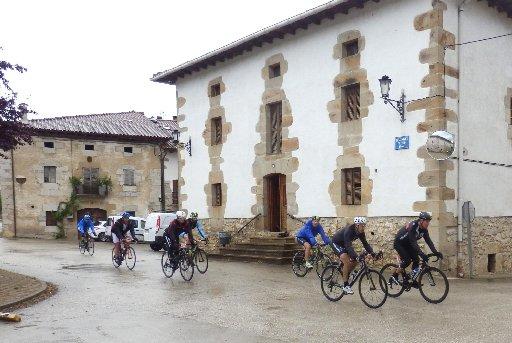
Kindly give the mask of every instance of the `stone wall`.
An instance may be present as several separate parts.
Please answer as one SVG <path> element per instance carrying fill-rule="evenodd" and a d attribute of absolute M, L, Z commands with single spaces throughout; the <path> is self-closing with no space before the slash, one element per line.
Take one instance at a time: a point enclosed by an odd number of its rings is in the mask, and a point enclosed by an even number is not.
<path fill-rule="evenodd" d="M 5 237 L 11 237 L 14 235 L 13 230 L 14 204 L 13 199 L 12 178 L 11 159 L 6 159 L 0 158 L 0 193 L 2 197 L 2 235 Z M 7 228 L 12 228 L 8 231 Z"/>

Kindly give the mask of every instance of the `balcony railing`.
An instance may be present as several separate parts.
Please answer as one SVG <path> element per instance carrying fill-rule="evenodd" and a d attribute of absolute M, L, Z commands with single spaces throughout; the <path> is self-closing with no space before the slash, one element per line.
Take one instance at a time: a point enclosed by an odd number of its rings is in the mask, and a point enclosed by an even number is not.
<path fill-rule="evenodd" d="M 97 183 L 85 183 L 76 187 L 75 191 L 77 195 L 88 196 L 97 196 L 104 197 L 108 195 L 108 189 L 109 188 L 104 185 L 100 185 Z"/>

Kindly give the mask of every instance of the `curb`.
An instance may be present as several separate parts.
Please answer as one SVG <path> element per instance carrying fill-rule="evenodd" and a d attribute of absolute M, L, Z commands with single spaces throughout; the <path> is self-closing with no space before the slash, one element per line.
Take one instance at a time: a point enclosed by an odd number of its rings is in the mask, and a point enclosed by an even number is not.
<path fill-rule="evenodd" d="M 41 282 L 41 287 L 35 292 L 21 299 L 18 299 L 4 304 L 0 304 L 0 310 L 14 306 L 24 302 L 27 301 L 31 300 L 37 297 L 47 291 L 49 287 L 47 283 L 39 280 L 40 284 Z"/>

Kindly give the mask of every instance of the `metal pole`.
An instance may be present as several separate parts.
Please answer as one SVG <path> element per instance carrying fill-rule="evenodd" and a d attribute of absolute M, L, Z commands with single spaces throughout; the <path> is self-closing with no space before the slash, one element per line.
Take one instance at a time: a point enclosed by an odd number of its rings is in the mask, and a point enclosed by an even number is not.
<path fill-rule="evenodd" d="M 161 176 L 160 174 L 161 188 L 161 212 L 165 212 L 165 186 L 164 169 L 164 165 L 165 155 L 164 155 L 162 150 L 160 150 L 160 168 Z"/>
<path fill-rule="evenodd" d="M 472 235 L 471 220 L 470 213 L 470 209 L 469 202 L 466 202 L 466 206 L 464 207 L 467 227 L 467 233 L 468 249 L 469 265 L 470 279 L 474 278 L 473 265 L 473 256 Z"/>

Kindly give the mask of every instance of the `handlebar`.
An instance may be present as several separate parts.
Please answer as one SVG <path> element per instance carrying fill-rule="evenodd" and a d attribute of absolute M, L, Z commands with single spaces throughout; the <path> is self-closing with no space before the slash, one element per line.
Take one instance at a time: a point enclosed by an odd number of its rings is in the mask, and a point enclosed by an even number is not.
<path fill-rule="evenodd" d="M 437 255 L 432 253 L 430 254 L 425 255 L 427 256 L 427 262 L 438 262 L 440 259 L 441 258 Z M 435 260 L 430 261 L 430 259 L 433 257 L 435 257 Z"/>

